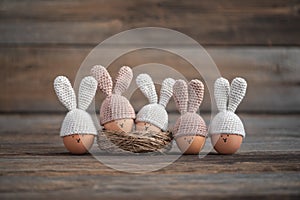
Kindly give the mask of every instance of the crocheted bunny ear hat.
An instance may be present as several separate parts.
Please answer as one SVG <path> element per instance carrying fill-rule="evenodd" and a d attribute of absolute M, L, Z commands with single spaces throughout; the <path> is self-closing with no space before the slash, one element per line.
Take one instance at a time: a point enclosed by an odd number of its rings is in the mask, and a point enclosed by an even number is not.
<path fill-rule="evenodd" d="M 79 89 L 78 98 L 78 109 L 77 106 L 75 93 L 68 79 L 64 76 L 58 76 L 54 81 L 54 88 L 59 100 L 69 111 L 63 121 L 60 132 L 60 136 L 62 137 L 74 134 L 88 134 L 97 135 L 97 131 L 94 124 L 90 114 L 85 111 L 89 106 L 93 99 L 95 95 L 97 87 L 97 82 L 94 78 L 90 76 L 86 77 L 81 81 Z"/>
<path fill-rule="evenodd" d="M 199 80 L 195 80 L 190 81 L 187 86 L 186 81 L 180 80 L 176 81 L 173 87 L 173 93 L 175 102 L 177 108 L 181 114 L 181 116 L 176 122 L 173 132 L 175 139 L 182 136 L 202 136 L 207 137 L 207 128 L 205 123 L 202 117 L 196 113 L 199 107 L 202 102 L 204 93 L 204 88 L 203 83 Z"/>
<path fill-rule="evenodd" d="M 119 71 L 116 80 L 114 90 L 112 90 L 113 84 L 112 79 L 107 70 L 102 66 L 96 65 L 91 69 L 91 73 L 95 78 L 98 82 L 99 89 L 108 96 L 105 99 L 102 103 L 100 110 L 100 124 L 103 125 L 108 122 L 120 119 L 135 119 L 135 111 L 130 103 L 122 94 L 129 86 L 133 77 L 132 69 L 124 65 Z"/>
<path fill-rule="evenodd" d="M 166 110 L 166 106 L 172 96 L 173 92 L 173 86 L 175 82 L 175 80 L 171 78 L 168 78 L 163 81 L 160 93 L 160 98 L 159 102 L 158 99 L 154 84 L 151 78 L 148 74 L 141 74 L 136 78 L 136 82 L 139 88 L 146 97 L 148 98 L 149 104 L 144 106 L 138 113 L 137 116 L 136 122 L 145 122 L 150 123 L 160 128 L 161 130 L 166 131 L 168 127 L 168 114 Z"/>
<path fill-rule="evenodd" d="M 236 77 L 232 82 L 230 87 L 227 79 L 221 77 L 215 81 L 214 88 L 214 94 L 217 106 L 219 112 L 213 119 L 211 123 L 210 130 L 210 134 L 219 134 L 223 133 L 230 134 L 237 134 L 245 137 L 245 132 L 243 124 L 239 117 L 234 113 L 240 103 L 245 95 L 247 86 L 247 82 L 242 78 Z M 228 102 L 228 107 L 227 105 Z"/>

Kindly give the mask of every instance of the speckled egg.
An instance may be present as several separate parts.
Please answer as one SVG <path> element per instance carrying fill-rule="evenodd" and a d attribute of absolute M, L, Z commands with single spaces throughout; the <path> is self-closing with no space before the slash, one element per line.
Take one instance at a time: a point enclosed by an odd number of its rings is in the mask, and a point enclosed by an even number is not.
<path fill-rule="evenodd" d="M 211 140 L 215 150 L 219 153 L 222 154 L 233 154 L 238 151 L 242 143 L 243 139 L 244 138 L 240 135 L 234 134 L 228 134 L 222 133 L 224 134 L 214 134 L 211 136 Z"/>
<path fill-rule="evenodd" d="M 107 130 L 114 131 L 120 131 L 124 132 L 128 133 L 126 132 L 131 132 L 133 128 L 134 122 L 134 120 L 132 119 L 118 119 L 120 120 L 116 120 L 108 122 L 109 123 L 104 124 L 104 128 Z"/>
<path fill-rule="evenodd" d="M 136 130 L 139 131 L 150 131 L 157 132 L 161 132 L 161 129 L 158 127 L 152 124 L 145 122 L 137 122 L 136 125 Z"/>
<path fill-rule="evenodd" d="M 63 138 L 63 142 L 67 150 L 71 152 L 73 154 L 85 154 L 92 146 L 93 145 L 95 136 L 91 134 L 71 134 L 73 135 L 64 136 Z"/>
<path fill-rule="evenodd" d="M 182 136 L 177 138 L 176 137 L 176 142 L 178 147 L 183 154 L 199 154 L 199 153 L 203 147 L 205 143 L 206 139 L 204 136 Z"/>

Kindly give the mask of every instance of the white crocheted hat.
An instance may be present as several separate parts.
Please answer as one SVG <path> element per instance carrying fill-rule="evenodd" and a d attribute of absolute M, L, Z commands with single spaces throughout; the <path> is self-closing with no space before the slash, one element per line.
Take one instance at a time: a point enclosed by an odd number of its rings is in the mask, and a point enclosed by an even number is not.
<path fill-rule="evenodd" d="M 79 89 L 78 98 L 78 107 L 77 109 L 76 98 L 75 93 L 68 79 L 64 76 L 58 76 L 54 81 L 54 88 L 59 100 L 69 111 L 63 121 L 60 132 L 60 136 L 64 137 L 65 136 L 75 134 L 90 134 L 97 135 L 97 131 L 94 124 L 90 114 L 85 111 L 89 106 L 93 99 L 95 95 L 97 87 L 97 82 L 94 78 L 90 76 L 86 77 L 81 81 Z"/>
<path fill-rule="evenodd" d="M 219 112 L 213 119 L 210 126 L 210 134 L 218 134 L 222 133 L 229 134 L 237 134 L 245 137 L 245 132 L 243 124 L 239 117 L 234 113 L 240 103 L 245 95 L 247 86 L 247 82 L 242 78 L 236 77 L 232 82 L 230 87 L 227 79 L 221 77 L 215 81 L 214 88 L 214 94 L 217 106 Z M 228 102 L 228 107 L 227 105 Z"/>
<path fill-rule="evenodd" d="M 149 104 L 144 106 L 138 113 L 137 115 L 136 122 L 145 122 L 150 123 L 160 128 L 161 130 L 166 131 L 168 127 L 168 114 L 166 110 L 166 106 L 170 99 L 173 94 L 173 86 L 175 82 L 175 80 L 171 78 L 168 78 L 163 81 L 160 93 L 160 99 L 158 103 L 158 99 L 154 84 L 151 78 L 148 74 L 141 74 L 136 78 L 136 82 L 139 88 L 146 97 L 148 98 Z"/>
<path fill-rule="evenodd" d="M 98 82 L 99 89 L 108 96 L 105 99 L 102 103 L 100 110 L 100 124 L 103 125 L 108 122 L 120 119 L 135 119 L 135 112 L 132 106 L 128 100 L 122 95 L 129 86 L 131 82 L 133 75 L 131 68 L 124 66 L 119 70 L 118 75 L 116 79 L 114 90 L 112 90 L 113 84 L 112 79 L 107 70 L 103 66 L 97 65 L 91 69 L 91 73 L 95 78 Z"/>
<path fill-rule="evenodd" d="M 199 80 L 194 80 L 190 81 L 188 85 L 185 81 L 181 80 L 176 81 L 173 87 L 173 93 L 176 106 L 180 113 L 181 113 L 181 117 L 177 120 L 173 130 L 173 135 L 175 139 L 182 136 L 202 136 L 207 137 L 207 128 L 205 122 L 201 116 L 196 113 L 199 107 L 202 102 L 204 93 L 204 88 L 203 83 Z"/>

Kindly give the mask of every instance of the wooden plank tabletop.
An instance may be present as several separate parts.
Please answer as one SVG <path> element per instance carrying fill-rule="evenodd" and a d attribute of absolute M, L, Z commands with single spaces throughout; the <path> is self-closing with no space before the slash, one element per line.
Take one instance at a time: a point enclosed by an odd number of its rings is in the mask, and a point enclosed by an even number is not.
<path fill-rule="evenodd" d="M 184 155 L 168 166 L 157 171 L 146 173 L 130 173 L 117 171 L 101 163 L 90 154 L 79 156 L 70 155 L 64 148 L 58 133 L 60 125 L 64 115 L 60 114 L 8 114 L 0 115 L 1 137 L 0 145 L 1 149 L 0 158 L 1 163 L 0 192 L 0 199 L 16 199 L 20 198 L 35 199 L 42 197 L 46 199 L 78 198 L 117 199 L 177 199 L 181 198 L 192 199 L 202 197 L 208 199 L 255 199 L 259 198 L 266 199 L 298 199 L 300 195 L 300 158 L 299 115 L 257 115 L 241 114 L 241 118 L 245 122 L 247 136 L 239 152 L 233 155 L 219 155 L 212 151 L 202 159 L 198 156 Z M 129 156 L 118 156 L 120 162 L 133 159 Z M 177 115 L 172 114 L 170 118 L 172 126 Z M 205 113 L 204 118 L 208 122 L 210 115 Z M 156 162 L 164 162 L 163 157 L 159 157 Z"/>
<path fill-rule="evenodd" d="M 209 1 L 133 0 L 129 1 L 117 0 L 56 1 L 48 0 L 0 0 L 0 62 L 1 66 L 0 81 L 0 199 L 80 199 L 84 198 L 111 199 L 257 199 L 300 199 L 300 139 L 299 135 L 300 103 L 299 83 L 300 43 L 300 0 L 221 0 Z M 217 66 L 222 76 L 231 80 L 237 76 L 244 77 L 248 83 L 247 95 L 237 110 L 245 124 L 247 135 L 238 154 L 228 156 L 218 155 L 212 150 L 208 138 L 204 151 L 205 157 L 201 159 L 197 156 L 179 156 L 175 145 L 170 155 L 179 157 L 176 161 L 164 168 L 153 172 L 136 174 L 117 171 L 100 162 L 92 155 L 74 156 L 67 152 L 58 133 L 66 109 L 59 104 L 52 85 L 54 78 L 58 75 L 67 75 L 73 84 L 78 68 L 91 50 L 102 41 L 113 35 L 129 29 L 147 26 L 169 28 L 187 35 L 203 45 Z M 187 61 L 171 54 L 147 50 L 127 53 L 108 66 L 113 78 L 122 64 L 134 67 L 146 63 L 160 63 L 171 67 L 181 73 L 189 80 L 194 78 L 203 79 L 202 75 L 196 73 Z M 210 120 L 211 101 L 206 88 L 201 111 L 206 122 Z M 130 99 L 137 112 L 146 101 L 144 96 L 137 92 Z M 195 56 L 194 46 L 179 41 L 172 45 L 174 49 L 185 49 L 188 55 Z M 101 155 L 127 166 L 135 158 L 128 156 L 111 156 Z M 172 99 L 168 106 L 171 126 L 177 118 L 175 105 Z M 154 164 L 165 164 L 165 157 L 155 155 L 151 157 L 156 160 Z M 95 106 L 98 110 L 104 95 L 97 94 Z M 130 46 L 112 44 L 108 47 L 110 51 Z M 153 36 L 145 34 L 145 38 Z M 199 66 L 206 65 L 200 62 Z"/>

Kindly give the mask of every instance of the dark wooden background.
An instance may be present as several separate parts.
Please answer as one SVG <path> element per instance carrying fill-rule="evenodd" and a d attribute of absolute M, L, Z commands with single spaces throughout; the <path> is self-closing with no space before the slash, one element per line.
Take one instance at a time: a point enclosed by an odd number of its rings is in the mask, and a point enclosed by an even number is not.
<path fill-rule="evenodd" d="M 59 104 L 52 88 L 52 82 L 57 75 L 67 75 L 73 81 L 82 61 L 96 45 L 110 36 L 128 29 L 146 26 L 153 26 L 164 27 L 176 30 L 188 35 L 205 47 L 214 60 L 223 76 L 230 79 L 236 76 L 241 76 L 247 79 L 249 86 L 247 98 L 238 111 L 249 111 L 273 113 L 298 113 L 300 109 L 299 77 L 300 71 L 300 48 L 299 1 L 295 0 L 255 1 L 241 1 L 237 0 L 221 1 L 125 1 L 121 0 L 105 1 L 88 0 L 83 2 L 79 1 L 44 1 L 40 0 L 22 1 L 10 0 L 12 1 L 0 1 L 0 60 L 1 68 L 0 83 L 1 87 L 0 100 L 0 112 L 48 112 L 65 111 Z M 135 67 L 138 58 L 124 60 L 127 65 Z M 210 102 L 206 101 L 203 106 L 203 110 L 209 110 Z M 170 66 L 177 66 L 176 59 Z"/>
<path fill-rule="evenodd" d="M 0 131 L 1 137 L 0 196 L 7 198 L 15 197 L 38 198 L 42 194 L 49 198 L 56 198 L 70 194 L 75 197 L 80 194 L 92 197 L 117 198 L 139 198 L 146 195 L 146 199 L 169 197 L 175 199 L 179 197 L 234 198 L 298 198 L 300 189 L 299 173 L 300 165 L 300 141 L 299 137 L 300 101 L 300 0 L 212 0 L 208 1 L 186 0 L 171 1 L 167 0 L 133 0 L 129 1 L 117 0 L 54 0 L 0 0 Z M 224 77 L 230 79 L 239 76 L 246 78 L 249 85 L 246 98 L 238 109 L 247 129 L 248 136 L 239 154 L 228 157 L 209 155 L 204 163 L 193 157 L 185 156 L 168 168 L 149 175 L 131 175 L 120 173 L 101 165 L 90 156 L 76 157 L 67 154 L 58 135 L 59 127 L 65 112 L 54 93 L 52 84 L 56 75 L 67 75 L 73 83 L 76 73 L 84 59 L 97 44 L 109 37 L 122 31 L 145 26 L 155 26 L 173 29 L 188 35 L 204 46 L 215 62 Z M 137 55 L 122 60 L 131 67 L 143 62 L 144 58 Z M 207 96 L 201 108 L 204 113 L 210 113 L 210 102 Z M 145 103 L 145 98 L 137 94 L 133 100 L 139 106 Z M 228 189 L 217 180 L 229 180 L 234 183 Z M 167 61 L 170 66 L 177 66 L 179 61 L 175 59 Z M 127 182 L 140 186 L 138 193 Z M 198 184 L 203 188 L 202 192 L 198 192 L 200 188 L 195 188 L 194 184 Z M 192 72 L 188 73 L 188 78 L 196 78 Z M 68 186 L 69 182 L 81 189 Z M 174 107 L 170 106 L 171 112 L 175 113 Z M 176 120 L 172 116 L 171 125 Z M 204 118 L 209 122 L 209 115 Z M 76 167 L 74 162 L 80 162 Z"/>

